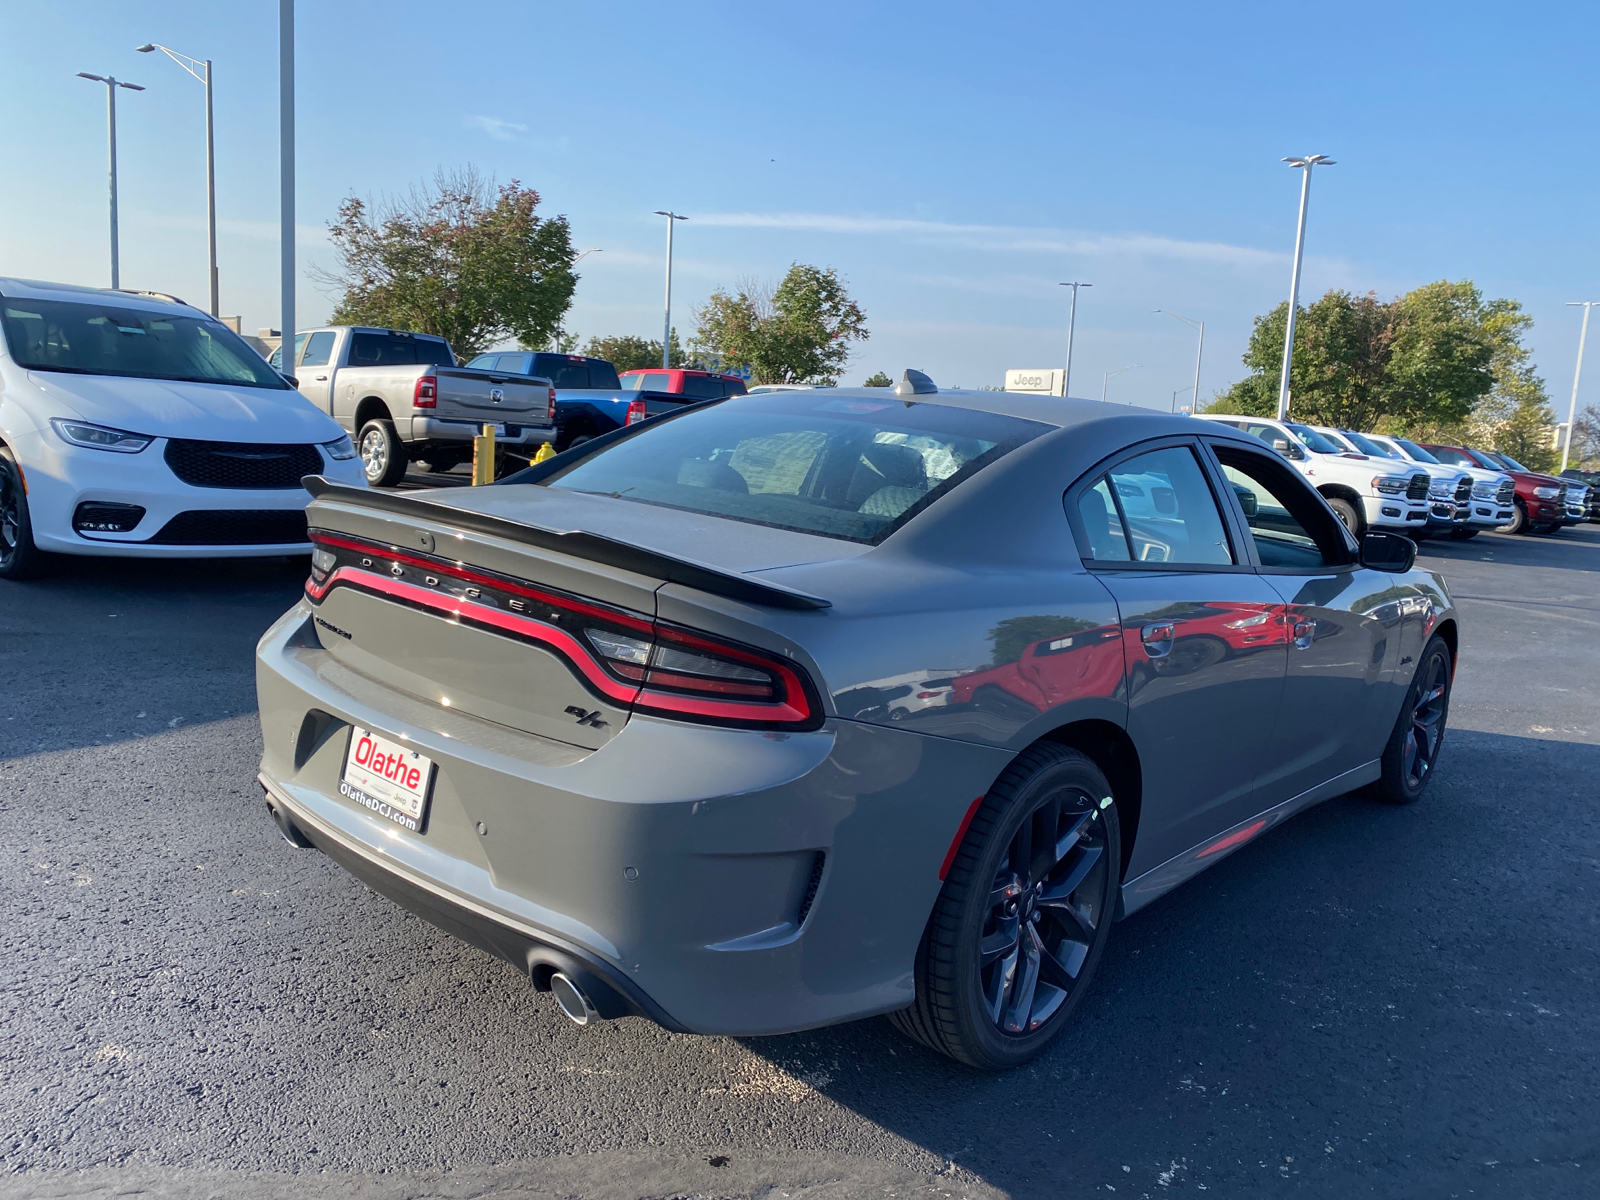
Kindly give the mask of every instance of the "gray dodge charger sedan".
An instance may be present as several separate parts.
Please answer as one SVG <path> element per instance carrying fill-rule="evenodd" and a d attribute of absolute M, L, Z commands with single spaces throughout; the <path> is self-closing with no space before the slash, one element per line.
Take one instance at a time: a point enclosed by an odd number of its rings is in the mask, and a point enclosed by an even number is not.
<path fill-rule="evenodd" d="M 313 562 L 304 597 L 259 642 L 258 678 L 267 804 L 287 840 L 321 849 L 378 892 L 523 969 L 576 1022 L 639 1014 L 674 1030 L 750 1036 L 885 1014 L 906 1034 L 976 1067 L 1003 1068 L 1028 1060 L 1057 1035 L 1089 983 L 1112 924 L 1307 806 L 1360 787 L 1390 804 L 1418 800 L 1438 763 L 1458 645 L 1458 619 L 1441 578 L 1416 568 L 1408 539 L 1374 532 L 1358 544 L 1299 473 L 1258 441 L 1221 425 L 1112 405 L 996 392 L 944 391 L 913 371 L 894 389 L 787 391 L 731 399 L 611 433 L 489 487 L 395 496 L 308 479 Z"/>

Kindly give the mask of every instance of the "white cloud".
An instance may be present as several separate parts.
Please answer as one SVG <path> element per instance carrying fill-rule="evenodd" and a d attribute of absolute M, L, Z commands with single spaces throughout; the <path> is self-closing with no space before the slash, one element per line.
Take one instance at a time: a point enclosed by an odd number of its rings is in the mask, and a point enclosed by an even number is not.
<path fill-rule="evenodd" d="M 1212 241 L 1189 241 L 1151 234 L 1102 234 L 1023 227 L 940 222 L 915 219 L 791 212 L 769 213 L 727 213 L 696 216 L 697 223 L 712 226 L 780 229 L 826 233 L 899 235 L 912 240 L 933 240 L 980 249 L 1059 253 L 1091 257 L 1139 257 L 1179 259 L 1243 267 L 1280 267 L 1288 261 L 1288 254 Z"/>
<path fill-rule="evenodd" d="M 528 125 L 508 121 L 498 118 L 479 115 L 474 115 L 464 118 L 466 127 L 480 130 L 488 134 L 492 139 L 500 141 L 514 141 L 517 136 L 528 132 Z"/>

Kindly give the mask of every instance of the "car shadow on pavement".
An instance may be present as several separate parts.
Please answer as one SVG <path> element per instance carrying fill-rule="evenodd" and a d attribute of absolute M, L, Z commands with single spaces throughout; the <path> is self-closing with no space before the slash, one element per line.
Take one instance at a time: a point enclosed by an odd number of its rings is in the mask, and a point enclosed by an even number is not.
<path fill-rule="evenodd" d="M 1007 1075 L 982 1075 L 917 1046 L 880 1019 L 784 1037 L 742 1039 L 749 1049 L 832 1100 L 1019 1197 L 1152 1192 L 1179 1181 L 1235 1194 L 1247 1187 L 1332 1194 L 1433 1195 L 1443 1179 L 1470 1182 L 1508 1164 L 1488 1187 L 1499 1193 L 1522 1171 L 1523 1194 L 1558 1194 L 1539 1172 L 1592 1154 L 1593 1113 L 1600 1111 L 1600 1009 L 1593 919 L 1600 745 L 1454 731 L 1432 792 L 1414 808 L 1389 808 L 1352 793 L 1303 814 L 1116 927 L 1097 978 L 1060 1040 L 1035 1063 Z"/>
<path fill-rule="evenodd" d="M 62 556 L 49 576 L 24 582 L 0 582 L 0 759 L 106 744 L 255 711 L 252 657 L 255 643 L 268 626 L 297 600 L 306 576 L 307 558 L 137 560 Z"/>

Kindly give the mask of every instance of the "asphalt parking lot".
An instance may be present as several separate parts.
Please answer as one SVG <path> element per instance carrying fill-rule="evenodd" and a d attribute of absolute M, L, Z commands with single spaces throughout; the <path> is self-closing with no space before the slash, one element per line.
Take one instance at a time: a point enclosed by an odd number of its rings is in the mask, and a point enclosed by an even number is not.
<path fill-rule="evenodd" d="M 1548 537 L 1426 544 L 1422 561 L 1444 571 L 1464 616 L 1463 652 L 1441 773 L 1421 806 L 1397 811 L 1345 796 L 1302 815 L 1119 926 L 1074 1030 L 1034 1065 L 1007 1076 L 979 1076 L 908 1043 L 880 1020 L 785 1037 L 744 1040 L 677 1036 L 632 1019 L 576 1030 L 510 966 L 456 942 L 375 896 L 320 855 L 283 844 L 260 802 L 251 649 L 260 631 L 296 597 L 304 563 L 138 564 L 83 560 L 43 583 L 0 585 L 0 882 L 4 892 L 0 1101 L 0 1196 L 723 1197 L 1214 1195 L 1600 1196 L 1600 525 Z"/>

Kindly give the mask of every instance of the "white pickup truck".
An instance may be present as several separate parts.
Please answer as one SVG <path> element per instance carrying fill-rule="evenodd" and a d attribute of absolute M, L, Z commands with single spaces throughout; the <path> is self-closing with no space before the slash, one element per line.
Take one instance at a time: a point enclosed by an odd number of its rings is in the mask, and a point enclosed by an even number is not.
<path fill-rule="evenodd" d="M 294 362 L 285 368 L 276 352 L 271 364 L 295 380 L 301 395 L 335 419 L 353 437 L 371 486 L 392 486 L 399 482 L 413 459 L 432 470 L 447 470 L 472 456 L 472 439 L 485 423 L 495 425 L 497 449 L 532 457 L 540 445 L 555 439 L 555 392 L 549 380 L 516 373 L 458 367 L 454 353 L 442 337 L 369 327 L 333 326 L 296 333 Z"/>

